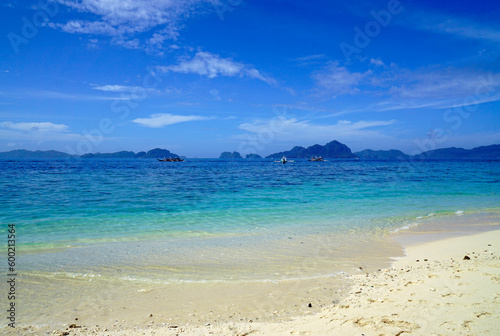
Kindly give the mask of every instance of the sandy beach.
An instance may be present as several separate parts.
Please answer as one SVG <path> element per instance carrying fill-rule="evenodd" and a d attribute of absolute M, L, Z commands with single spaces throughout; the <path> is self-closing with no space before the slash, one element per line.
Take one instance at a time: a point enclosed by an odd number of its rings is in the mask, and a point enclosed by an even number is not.
<path fill-rule="evenodd" d="M 239 322 L 220 322 L 207 320 L 201 321 L 192 317 L 192 323 L 187 319 L 180 324 L 152 315 L 143 323 L 133 326 L 125 320 L 118 321 L 112 326 L 87 325 L 77 320 L 71 322 L 64 328 L 52 328 L 18 327 L 13 334 L 34 335 L 52 334 L 59 335 L 272 335 L 497 335 L 500 325 L 500 230 L 450 238 L 421 243 L 403 238 L 406 256 L 396 259 L 390 268 L 366 272 L 363 268 L 356 274 L 348 276 L 353 283 L 340 301 L 316 309 L 304 301 L 301 314 L 286 319 L 279 317 L 256 321 L 242 315 Z M 7 334 L 15 330 L 4 329 Z"/>

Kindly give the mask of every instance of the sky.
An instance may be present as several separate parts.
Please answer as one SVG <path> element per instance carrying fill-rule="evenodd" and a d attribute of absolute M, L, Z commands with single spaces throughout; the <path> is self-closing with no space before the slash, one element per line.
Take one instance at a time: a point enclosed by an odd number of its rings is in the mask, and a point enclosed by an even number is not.
<path fill-rule="evenodd" d="M 0 152 L 17 149 L 40 150 L 52 149 L 74 154 L 130 150 L 136 152 L 159 147 L 187 157 L 218 157 L 223 150 L 266 155 L 300 145 L 305 147 L 337 140 L 347 145 L 354 152 L 366 149 L 398 149 L 410 155 L 437 148 L 456 147 L 470 148 L 500 143 L 500 1 L 434 1 L 386 0 L 382 1 L 222 0 L 65 0 L 18 1 L 5 0 L 0 5 Z"/>

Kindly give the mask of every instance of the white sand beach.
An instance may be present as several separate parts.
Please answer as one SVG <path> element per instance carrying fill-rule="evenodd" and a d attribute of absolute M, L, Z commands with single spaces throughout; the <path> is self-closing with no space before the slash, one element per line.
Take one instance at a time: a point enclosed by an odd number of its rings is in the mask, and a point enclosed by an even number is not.
<path fill-rule="evenodd" d="M 500 230 L 405 246 L 406 256 L 397 259 L 390 268 L 367 273 L 362 270 L 358 274 L 350 276 L 353 285 L 341 301 L 324 307 L 318 312 L 312 312 L 305 303 L 303 309 L 304 313 L 286 320 L 270 318 L 262 322 L 243 317 L 240 322 L 216 322 L 195 320 L 191 323 L 177 324 L 148 315 L 147 322 L 132 326 L 123 320 L 110 327 L 80 324 L 76 321 L 69 323 L 65 328 L 53 329 L 29 327 L 16 328 L 16 334 L 35 335 L 50 333 L 56 335 L 253 335 L 459 335 L 497 335 L 500 328 Z M 9 334 L 14 330 L 3 330 Z"/>

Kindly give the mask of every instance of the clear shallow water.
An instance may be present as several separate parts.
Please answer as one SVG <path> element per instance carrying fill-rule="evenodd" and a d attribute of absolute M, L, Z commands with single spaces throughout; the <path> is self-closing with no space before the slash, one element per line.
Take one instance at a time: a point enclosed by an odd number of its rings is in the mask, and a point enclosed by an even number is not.
<path fill-rule="evenodd" d="M 18 251 L 25 252 L 21 266 L 27 271 L 82 277 L 89 274 L 136 279 L 148 279 L 152 281 L 188 280 L 269 278 L 270 269 L 279 278 L 314 275 L 332 259 L 345 266 L 342 255 L 352 255 L 352 245 L 367 243 L 377 246 L 379 237 L 387 233 L 419 222 L 429 216 L 464 214 L 498 210 L 500 203 L 500 161 L 449 161 L 421 162 L 343 161 L 311 162 L 299 160 L 285 165 L 265 160 L 188 160 L 180 163 L 160 162 L 153 160 L 87 160 L 0 161 L 0 198 L 2 234 L 6 234 L 6 223 L 16 223 Z M 314 259 L 315 267 L 306 270 L 295 267 L 315 249 L 315 236 L 329 240 L 330 251 Z M 55 249 L 56 253 L 44 253 Z"/>
<path fill-rule="evenodd" d="M 391 232 L 412 226 L 412 230 L 399 233 L 411 234 L 416 229 L 432 235 L 456 231 L 489 229 L 500 224 L 500 162 L 415 162 L 338 161 L 318 162 L 299 161 L 287 165 L 266 161 L 189 160 L 179 163 L 158 162 L 154 160 L 88 160 L 0 161 L 0 234 L 6 238 L 7 223 L 15 224 L 17 231 L 16 271 L 18 275 L 16 304 L 19 325 L 66 326 L 78 317 L 82 324 L 113 326 L 116 320 L 127 320 L 135 327 L 151 314 L 163 321 L 189 321 L 195 315 L 204 321 L 212 321 L 214 315 L 227 316 L 235 312 L 264 319 L 275 311 L 286 311 L 284 317 L 303 313 L 304 307 L 313 299 L 313 307 L 320 307 L 340 298 L 349 282 L 344 273 L 370 272 L 388 265 L 390 258 L 402 255 L 401 245 L 385 238 Z M 4 274 L 8 274 L 5 263 L 0 269 Z M 6 295 L 0 301 L 7 304 Z"/>

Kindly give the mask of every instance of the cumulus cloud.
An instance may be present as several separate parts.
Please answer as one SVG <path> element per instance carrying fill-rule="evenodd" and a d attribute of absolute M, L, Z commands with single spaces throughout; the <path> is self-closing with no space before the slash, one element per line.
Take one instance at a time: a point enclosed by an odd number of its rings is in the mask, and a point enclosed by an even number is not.
<path fill-rule="evenodd" d="M 374 58 L 370 59 L 370 64 L 377 66 L 385 66 L 385 65 L 382 60 L 378 59 L 372 59 Z"/>
<path fill-rule="evenodd" d="M 103 35 L 113 37 L 112 42 L 122 45 L 128 48 L 159 48 L 166 39 L 175 40 L 178 36 L 184 20 L 198 11 L 202 11 L 204 6 L 211 5 L 211 0 L 159 0 L 155 1 L 145 0 L 57 0 L 58 3 L 74 11 L 74 19 L 64 22 L 51 23 L 50 26 L 68 33 Z M 134 35 L 147 32 L 147 36 L 143 42 L 133 38 Z"/>
<path fill-rule="evenodd" d="M 181 61 L 178 65 L 162 66 L 157 67 L 158 70 L 163 72 L 192 73 L 213 78 L 221 76 L 231 77 L 236 76 L 244 77 L 245 76 L 252 78 L 261 80 L 269 84 L 274 84 L 275 80 L 260 73 L 257 69 L 239 62 L 234 61 L 228 58 L 222 58 L 218 55 L 207 52 L 200 51 L 191 59 Z"/>
<path fill-rule="evenodd" d="M 153 114 L 146 118 L 138 118 L 131 121 L 135 123 L 146 127 L 155 128 L 159 128 L 178 123 L 184 122 L 204 120 L 212 119 L 209 117 L 200 116 L 192 115 L 177 115 L 160 113 L 158 114 Z"/>
<path fill-rule="evenodd" d="M 186 73 L 193 73 L 206 76 L 210 78 L 221 76 L 234 76 L 240 74 L 244 67 L 244 64 L 236 62 L 229 59 L 224 59 L 217 55 L 212 54 L 208 52 L 198 52 L 192 59 L 183 61 L 176 65 L 158 67 L 158 69 L 164 72 L 173 71 L 171 72 Z"/>

